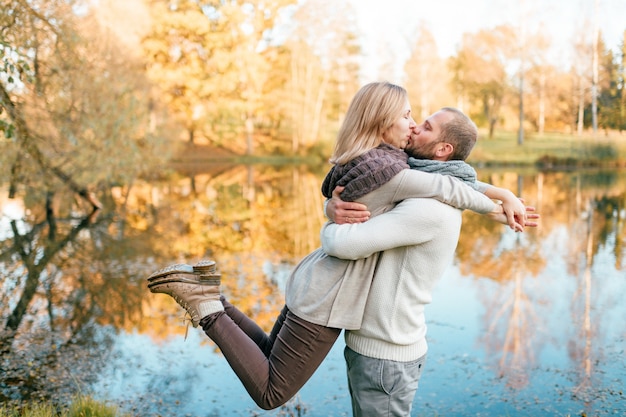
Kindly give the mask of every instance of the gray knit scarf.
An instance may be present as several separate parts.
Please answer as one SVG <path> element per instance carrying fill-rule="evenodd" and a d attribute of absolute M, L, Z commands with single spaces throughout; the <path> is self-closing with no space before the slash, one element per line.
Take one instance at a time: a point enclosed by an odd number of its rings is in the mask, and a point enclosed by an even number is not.
<path fill-rule="evenodd" d="M 463 161 L 458 160 L 444 161 L 427 160 L 410 157 L 408 159 L 408 163 L 411 169 L 416 169 L 425 172 L 432 173 L 436 173 L 444 175 L 452 175 L 463 181 L 474 188 L 476 188 L 477 174 L 473 167 Z"/>

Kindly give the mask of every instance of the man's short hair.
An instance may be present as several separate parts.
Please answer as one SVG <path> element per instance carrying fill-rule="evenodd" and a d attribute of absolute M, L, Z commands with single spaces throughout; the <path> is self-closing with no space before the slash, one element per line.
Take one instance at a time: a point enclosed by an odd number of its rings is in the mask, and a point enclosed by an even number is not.
<path fill-rule="evenodd" d="M 438 139 L 439 141 L 449 143 L 453 145 L 454 151 L 449 160 L 466 160 L 476 143 L 478 135 L 478 130 L 475 124 L 470 118 L 457 108 L 449 107 L 445 107 L 440 110 L 453 113 L 453 119 L 441 125 L 441 132 Z"/>

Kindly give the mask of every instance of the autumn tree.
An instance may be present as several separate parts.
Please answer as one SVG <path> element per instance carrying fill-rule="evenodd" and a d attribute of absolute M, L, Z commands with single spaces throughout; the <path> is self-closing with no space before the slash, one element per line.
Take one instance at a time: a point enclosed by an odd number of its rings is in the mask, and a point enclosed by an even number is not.
<path fill-rule="evenodd" d="M 500 118 L 502 105 L 510 87 L 507 68 L 512 56 L 511 45 L 517 45 L 516 34 L 512 27 L 504 25 L 490 30 L 486 29 L 464 35 L 457 55 L 451 58 L 450 65 L 453 75 L 453 89 L 459 97 L 466 97 L 479 105 L 479 109 L 473 108 L 469 111 L 478 123 L 485 122 L 489 127 L 489 137 L 493 137 L 494 129 L 496 124 Z"/>
<path fill-rule="evenodd" d="M 348 17 L 355 15 L 348 3 L 339 3 L 329 0 L 308 0 L 301 3 L 294 15 L 292 29 L 288 40 L 285 45 L 289 49 L 291 57 L 289 87 L 290 120 L 293 129 L 292 142 L 292 151 L 298 154 L 308 150 L 322 140 L 334 139 L 334 135 L 350 100 L 359 87 L 359 68 L 358 57 L 360 53 L 356 29 L 356 22 Z"/>
<path fill-rule="evenodd" d="M 450 89 L 448 71 L 444 60 L 439 57 L 436 43 L 432 33 L 421 25 L 417 35 L 413 41 L 412 52 L 404 67 L 404 71 L 406 75 L 406 87 L 408 91 L 413 113 L 416 119 L 423 120 L 440 108 L 449 105 L 454 102 Z"/>
<path fill-rule="evenodd" d="M 523 131 L 527 115 L 540 134 L 544 133 L 546 120 L 546 106 L 549 99 L 547 91 L 550 86 L 548 83 L 552 81 L 549 75 L 553 68 L 548 62 L 547 56 L 550 43 L 544 32 L 540 28 L 537 32 L 525 33 L 521 40 L 518 58 L 520 62 L 518 75 L 519 81 L 519 88 L 518 92 L 520 104 L 519 109 L 520 130 L 517 143 L 523 144 Z"/>
<path fill-rule="evenodd" d="M 581 40 L 575 56 L 574 69 L 579 86 L 578 97 L 578 122 L 577 129 L 578 135 L 582 134 L 585 125 L 591 126 L 594 135 L 599 122 L 606 127 L 611 110 L 610 107 L 614 105 L 613 99 L 617 92 L 617 67 L 611 50 L 607 48 L 600 33 L 595 48 L 592 43 Z M 597 59 L 597 68 L 594 68 L 594 63 Z"/>
<path fill-rule="evenodd" d="M 591 40 L 586 31 L 582 30 L 578 33 L 573 45 L 573 52 L 572 73 L 576 82 L 577 114 L 577 135 L 582 135 L 585 124 L 591 125 L 594 132 L 597 128 L 597 99 L 599 95 L 599 91 L 608 86 L 610 76 L 607 72 L 607 68 L 606 64 L 607 60 L 611 61 L 613 57 L 607 56 L 611 53 L 607 49 L 600 33 L 596 36 L 595 31 Z"/>
<path fill-rule="evenodd" d="M 100 30 L 88 7 L 83 7 L 80 15 L 76 13 L 81 3 L 68 1 L 30 1 L 11 0 L 4 2 L 0 34 L 4 65 L 0 82 L 0 103 L 4 118 L 1 126 L 10 141 L 3 144 L 3 157 L 9 162 L 10 172 L 2 174 L 9 176 L 10 194 L 15 193 L 19 186 L 35 186 L 37 190 L 52 193 L 59 183 L 67 186 L 95 207 L 101 206 L 93 192 L 97 184 L 129 181 L 143 170 L 155 154 L 164 155 L 160 152 L 152 152 L 160 129 L 149 129 L 149 87 L 144 83 L 140 72 L 141 64 L 124 55 L 124 48 Z"/>
<path fill-rule="evenodd" d="M 265 120 L 262 96 L 268 93 L 265 89 L 266 81 L 271 71 L 271 60 L 267 59 L 275 45 L 272 31 L 281 10 L 295 1 L 291 0 L 214 2 L 205 4 L 191 1 L 152 0 L 150 4 L 153 24 L 151 29 L 144 39 L 143 46 L 148 63 L 148 76 L 161 87 L 165 101 L 184 127 L 188 141 L 193 144 L 199 136 L 215 145 L 252 153 L 255 124 Z M 244 134 L 247 140 L 242 143 L 238 141 Z"/>
<path fill-rule="evenodd" d="M 574 53 L 573 60 L 571 67 L 571 72 L 573 80 L 573 87 L 575 95 L 572 97 L 577 103 L 576 130 L 578 136 L 582 135 L 584 127 L 584 115 L 585 103 L 590 102 L 590 98 L 591 83 L 588 74 L 591 74 L 591 62 L 590 58 L 592 53 L 592 48 L 590 43 L 583 37 L 581 32 L 577 37 L 573 46 Z"/>
<path fill-rule="evenodd" d="M 617 68 L 617 82 L 618 80 L 615 107 L 612 119 L 615 128 L 622 132 L 622 130 L 626 130 L 626 29 L 623 34 L 623 38 L 620 50 L 620 52 L 616 58 L 618 63 Z"/>
<path fill-rule="evenodd" d="M 606 130 L 611 129 L 616 129 L 620 131 L 626 128 L 626 112 L 624 94 L 625 71 L 624 68 L 624 45 L 622 45 L 622 50 L 615 55 L 611 50 L 601 51 L 599 58 L 599 71 L 600 77 L 599 81 L 598 104 L 598 126 Z"/>
<path fill-rule="evenodd" d="M 193 143 L 203 117 L 206 117 L 212 99 L 217 99 L 215 92 L 217 82 L 210 80 L 212 76 L 223 72 L 222 64 L 215 57 L 215 52 L 220 46 L 220 41 L 214 33 L 219 33 L 219 19 L 210 20 L 197 2 L 185 1 L 175 2 L 156 0 L 149 3 L 150 7 L 152 26 L 142 41 L 147 64 L 147 75 L 160 88 L 163 100 L 168 106 L 171 112 L 185 128 L 189 142 Z"/>
<path fill-rule="evenodd" d="M 572 75 L 556 66 L 543 61 L 529 68 L 526 74 L 527 82 L 526 100 L 527 104 L 525 111 L 527 123 L 540 135 L 549 130 L 556 131 L 572 131 L 575 125 L 576 103 L 572 101 Z"/>
<path fill-rule="evenodd" d="M 273 120 L 268 117 L 274 104 L 266 99 L 272 96 L 276 91 L 269 80 L 274 76 L 274 72 L 284 72 L 286 68 L 277 64 L 286 62 L 279 56 L 285 53 L 276 27 L 281 12 L 293 4 L 295 0 L 274 0 L 269 2 L 256 0 L 242 2 L 232 10 L 230 21 L 233 21 L 232 15 L 237 15 L 238 24 L 230 30 L 234 37 L 231 42 L 231 53 L 234 59 L 231 74 L 231 88 L 235 92 L 233 107 L 234 113 L 240 120 L 244 120 L 246 139 L 246 152 L 251 155 L 253 148 L 253 136 L 260 144 L 265 144 L 264 148 L 265 152 L 271 152 L 273 138 L 267 128 L 273 126 Z M 269 127 L 264 121 L 270 121 Z"/>

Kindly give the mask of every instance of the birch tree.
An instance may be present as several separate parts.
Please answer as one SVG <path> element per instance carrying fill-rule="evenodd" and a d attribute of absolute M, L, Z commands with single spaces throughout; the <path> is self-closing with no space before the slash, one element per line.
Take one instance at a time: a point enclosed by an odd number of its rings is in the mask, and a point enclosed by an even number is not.
<path fill-rule="evenodd" d="M 350 100 L 359 87 L 359 64 L 357 58 L 360 52 L 354 20 L 345 18 L 354 15 L 349 4 L 341 4 L 328 0 L 308 0 L 301 4 L 294 16 L 295 25 L 286 46 L 290 50 L 291 60 L 289 86 L 291 113 L 291 122 L 293 126 L 292 151 L 298 153 L 309 149 L 321 140 L 333 138 Z"/>
<path fill-rule="evenodd" d="M 423 120 L 440 108 L 450 104 L 453 100 L 453 96 L 450 91 L 449 78 L 449 73 L 444 60 L 440 59 L 434 37 L 426 28 L 421 27 L 416 36 L 412 41 L 413 45 L 412 52 L 404 68 L 406 75 L 406 87 L 408 91 L 413 113 L 415 118 Z M 458 107 L 463 108 L 462 104 Z"/>

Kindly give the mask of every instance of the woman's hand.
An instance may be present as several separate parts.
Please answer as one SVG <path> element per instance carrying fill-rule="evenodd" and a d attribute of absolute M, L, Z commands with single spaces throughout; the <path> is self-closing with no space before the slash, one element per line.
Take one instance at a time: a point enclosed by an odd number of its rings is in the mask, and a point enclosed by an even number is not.
<path fill-rule="evenodd" d="M 514 217 L 514 220 L 511 226 L 510 216 L 506 214 L 503 204 L 498 204 L 495 210 L 485 215 L 490 219 L 503 224 L 508 225 L 516 232 L 523 232 L 525 227 L 537 227 L 538 223 L 536 220 L 540 219 L 540 215 L 535 212 L 535 207 L 531 206 L 523 206 L 523 213 Z M 523 204 L 523 200 L 519 198 L 519 201 Z"/>

